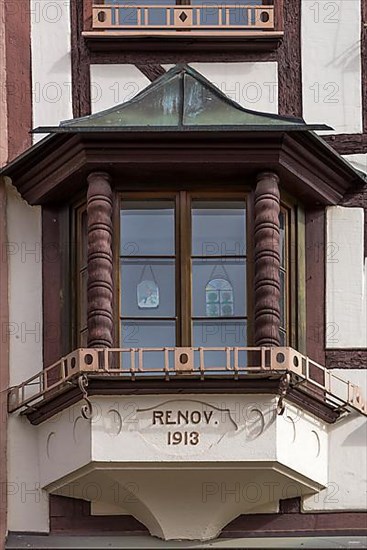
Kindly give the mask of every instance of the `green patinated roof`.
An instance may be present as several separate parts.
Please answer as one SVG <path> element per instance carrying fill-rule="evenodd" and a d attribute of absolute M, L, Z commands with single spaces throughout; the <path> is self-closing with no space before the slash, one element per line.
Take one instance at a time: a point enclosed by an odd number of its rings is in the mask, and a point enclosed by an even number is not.
<path fill-rule="evenodd" d="M 59 127 L 43 127 L 35 129 L 34 133 L 71 133 L 97 131 L 131 131 L 168 130 L 175 131 L 210 130 L 222 131 L 227 130 L 258 131 L 331 130 L 327 125 L 307 125 L 303 119 L 286 117 L 249 110 L 244 108 L 229 98 L 197 71 L 186 65 L 177 65 L 129 101 L 99 113 L 85 117 L 62 122 Z"/>

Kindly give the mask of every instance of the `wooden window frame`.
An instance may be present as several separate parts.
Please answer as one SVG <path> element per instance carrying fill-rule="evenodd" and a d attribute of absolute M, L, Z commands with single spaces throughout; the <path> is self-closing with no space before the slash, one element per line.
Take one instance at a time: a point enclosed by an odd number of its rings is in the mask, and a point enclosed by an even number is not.
<path fill-rule="evenodd" d="M 143 188 L 138 191 L 125 191 L 117 188 L 114 193 L 113 221 L 114 291 L 114 342 L 116 347 L 120 346 L 121 300 L 120 265 L 120 208 L 123 200 L 173 200 L 175 204 L 175 229 L 176 259 L 180 267 L 175 269 L 176 303 L 176 345 L 188 346 L 192 345 L 191 253 L 191 220 L 192 200 L 244 200 L 246 212 L 246 248 L 247 308 L 246 312 L 247 324 L 247 345 L 253 345 L 254 313 L 254 298 L 253 294 L 254 274 L 254 254 L 253 239 L 250 238 L 253 233 L 253 189 L 248 187 L 241 190 L 235 189 L 226 191 L 196 190 L 190 186 L 185 190 L 177 189 L 151 191 Z M 286 212 L 287 222 L 286 240 L 287 262 L 286 297 L 287 327 L 287 337 L 286 344 L 306 353 L 305 266 L 305 215 L 302 205 L 294 198 L 281 190 L 281 209 Z M 81 286 L 79 277 L 81 270 L 80 258 L 81 254 L 81 217 L 86 208 L 85 201 L 80 200 L 72 206 L 74 211 L 72 233 L 72 240 L 76 244 L 73 256 L 73 268 L 72 297 L 74 302 L 73 343 L 78 347 L 82 347 L 80 326 L 81 314 Z M 190 295 L 190 299 L 184 298 Z"/>
<path fill-rule="evenodd" d="M 250 309 L 252 302 L 250 297 L 252 285 L 251 274 L 248 268 L 248 256 L 247 252 L 250 245 L 249 233 L 250 227 L 248 204 L 249 191 L 231 191 L 225 192 L 211 191 L 177 190 L 178 191 L 136 192 L 119 192 L 118 197 L 118 207 L 114 222 L 116 227 L 115 234 L 120 236 L 120 208 L 123 201 L 152 199 L 159 200 L 175 200 L 175 223 L 176 265 L 175 275 L 176 311 L 176 345 L 185 347 L 192 346 L 192 329 L 193 323 L 192 308 L 191 263 L 192 259 L 191 250 L 191 223 L 192 201 L 197 200 L 208 200 L 212 201 L 229 200 L 243 200 L 245 204 L 246 216 L 246 278 L 247 282 L 246 295 L 247 300 L 246 321 L 253 315 Z M 115 304 L 115 334 L 120 335 L 121 311 L 121 292 L 119 239 L 115 239 L 114 247 Z M 249 324 L 247 321 L 247 342 L 249 338 Z M 115 341 L 117 346 L 121 345 L 118 336 Z"/>
<path fill-rule="evenodd" d="M 281 194 L 280 206 L 282 210 L 286 212 L 287 223 L 286 240 L 287 262 L 287 275 L 286 282 L 287 286 L 286 295 L 287 334 L 286 345 L 293 347 L 302 353 L 306 353 L 306 302 L 305 289 L 306 285 L 305 230 L 305 212 L 301 203 L 282 189 Z"/>

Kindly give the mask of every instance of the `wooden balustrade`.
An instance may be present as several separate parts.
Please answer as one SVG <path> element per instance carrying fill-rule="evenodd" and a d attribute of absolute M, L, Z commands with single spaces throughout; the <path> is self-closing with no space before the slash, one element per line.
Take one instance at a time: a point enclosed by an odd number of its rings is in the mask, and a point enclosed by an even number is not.
<path fill-rule="evenodd" d="M 223 5 L 214 3 L 199 5 L 170 5 L 124 4 L 125 3 L 110 5 L 93 4 L 93 29 L 100 31 L 106 30 L 119 31 L 175 31 L 179 30 L 196 31 L 224 30 L 233 31 L 274 31 L 274 6 L 250 5 L 244 5 L 237 3 Z"/>

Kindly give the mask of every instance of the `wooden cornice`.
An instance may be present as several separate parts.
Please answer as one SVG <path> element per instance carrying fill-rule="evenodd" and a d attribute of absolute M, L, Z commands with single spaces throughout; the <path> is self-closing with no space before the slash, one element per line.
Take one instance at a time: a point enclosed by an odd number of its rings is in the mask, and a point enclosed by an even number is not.
<path fill-rule="evenodd" d="M 2 170 L 2 174 L 10 177 L 20 193 L 31 204 L 44 204 L 52 202 L 67 202 L 86 185 L 86 178 L 91 171 L 107 171 L 111 174 L 113 182 L 124 181 L 131 190 L 159 179 L 162 185 L 172 183 L 172 172 L 177 171 L 175 181 L 182 185 L 195 180 L 199 185 L 207 180 L 221 184 L 225 178 L 236 184 L 247 180 L 253 182 L 256 174 L 264 170 L 271 170 L 278 174 L 281 186 L 308 204 L 332 205 L 340 202 L 346 192 L 365 183 L 363 178 L 329 146 L 314 134 L 305 132 L 264 131 L 260 132 L 224 131 L 197 131 L 173 132 L 168 130 L 159 132 L 88 132 L 81 134 L 58 134 L 45 139 Z"/>
<path fill-rule="evenodd" d="M 88 396 L 108 395 L 112 396 L 123 395 L 138 395 L 199 394 L 270 394 L 279 395 L 279 379 L 264 378 L 254 379 L 228 380 L 220 379 L 208 379 L 201 381 L 196 379 L 188 380 L 183 379 L 166 381 L 161 379 L 153 380 L 154 379 L 123 380 L 112 377 L 90 376 L 88 386 Z M 62 392 L 56 392 L 53 398 L 42 402 L 35 408 L 29 409 L 26 413 L 28 420 L 34 425 L 38 425 L 78 402 L 83 398 L 80 388 L 75 386 L 66 386 Z M 320 399 L 320 396 L 302 393 L 296 387 L 290 389 L 286 399 L 328 423 L 334 423 L 340 415 Z"/>
<path fill-rule="evenodd" d="M 180 36 L 167 34 L 163 36 L 127 36 L 119 32 L 110 32 L 106 33 L 95 31 L 86 31 L 81 34 L 91 53 L 116 52 L 142 53 L 149 56 L 151 52 L 155 53 L 186 54 L 191 54 L 197 52 L 214 53 L 226 52 L 230 54 L 234 52 L 272 52 L 278 48 L 283 38 L 283 32 L 262 32 L 257 36 L 236 36 L 232 33 L 226 35 L 222 32 L 208 36 Z"/>

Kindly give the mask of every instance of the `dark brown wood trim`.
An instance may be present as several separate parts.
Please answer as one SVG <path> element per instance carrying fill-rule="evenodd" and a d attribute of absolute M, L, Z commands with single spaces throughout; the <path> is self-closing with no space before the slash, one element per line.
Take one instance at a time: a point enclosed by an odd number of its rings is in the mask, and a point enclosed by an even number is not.
<path fill-rule="evenodd" d="M 165 70 L 161 65 L 156 63 L 157 64 L 136 64 L 136 67 L 152 82 L 161 76 L 165 74 Z"/>
<path fill-rule="evenodd" d="M 280 340 L 279 330 L 280 326 L 280 238 L 279 219 L 280 205 L 279 178 L 275 173 L 265 172 L 258 175 L 255 193 L 254 211 L 255 215 L 254 226 L 254 290 L 255 294 L 254 303 L 255 346 L 279 346 Z"/>
<path fill-rule="evenodd" d="M 88 240 L 88 282 L 87 287 L 88 321 L 88 347 L 112 347 L 114 330 L 113 313 L 113 285 L 112 212 L 113 208 L 110 176 L 103 172 L 93 172 L 88 177 L 87 210 Z"/>
<path fill-rule="evenodd" d="M 318 536 L 328 535 L 333 536 L 362 536 L 367 534 L 367 512 L 339 512 L 301 513 L 299 499 L 287 499 L 280 502 L 280 513 L 242 515 L 225 526 L 219 538 L 271 537 Z M 50 495 L 50 529 L 51 535 L 62 534 L 92 534 L 96 535 L 100 533 L 126 536 L 137 535 L 149 535 L 147 528 L 132 516 L 124 515 L 118 516 L 92 516 L 90 510 L 90 503 L 82 500 Z"/>
<path fill-rule="evenodd" d="M 97 377 L 89 376 L 88 395 L 163 395 L 186 394 L 203 394 L 207 395 L 214 394 L 238 395 L 245 394 L 279 394 L 279 378 L 263 379 L 248 379 L 244 378 L 239 380 L 211 379 L 200 380 L 196 378 L 191 379 L 155 380 L 142 378 L 134 380 L 124 380 L 113 378 L 109 376 L 105 377 L 101 376 Z M 80 389 L 74 386 L 65 388 L 62 393 L 56 394 L 52 399 L 45 401 L 27 413 L 27 417 L 32 424 L 37 425 L 62 412 L 82 399 L 82 395 Z M 339 414 L 320 400 L 320 396 L 304 393 L 295 388 L 291 388 L 287 395 L 287 399 L 307 411 L 328 423 L 336 422 Z"/>
<path fill-rule="evenodd" d="M 361 0 L 361 73 L 362 95 L 362 106 L 363 128 L 363 132 L 367 132 L 367 25 L 367 0 Z M 366 149 L 367 152 L 367 146 Z"/>
<path fill-rule="evenodd" d="M 186 63 L 196 61 L 212 62 L 217 61 L 253 61 L 261 59 L 275 59 L 277 49 L 284 36 L 251 38 L 220 37 L 180 38 L 182 37 L 166 38 L 142 37 L 138 38 L 124 37 L 107 37 L 84 35 L 83 37 L 90 51 L 92 63 L 132 63 L 143 62 L 150 63 L 154 62 L 163 63 Z"/>
<path fill-rule="evenodd" d="M 91 6 L 90 0 L 71 0 L 70 10 L 71 28 L 71 54 L 72 76 L 72 92 L 73 116 L 76 118 L 89 115 L 91 111 L 91 93 L 90 70 L 90 59 L 89 50 L 82 35 L 83 30 L 91 24 Z"/>
<path fill-rule="evenodd" d="M 284 514 L 297 513 L 301 513 L 301 498 L 299 497 L 293 497 L 295 498 L 281 499 L 279 502 L 279 513 Z"/>
<path fill-rule="evenodd" d="M 325 366 L 325 209 L 318 209 L 306 211 L 306 320 L 306 335 L 307 355 L 313 360 Z"/>
<path fill-rule="evenodd" d="M 274 514 L 257 514 L 241 515 L 225 527 L 222 532 L 219 538 L 253 537 L 266 536 L 321 536 L 331 535 L 335 536 L 350 535 L 365 535 L 367 532 L 367 512 L 336 512 L 314 513 L 295 513 Z"/>
<path fill-rule="evenodd" d="M 343 369 L 367 369 L 367 349 L 335 349 L 331 350 L 326 350 L 326 367 L 330 369 L 336 368 Z"/>
<path fill-rule="evenodd" d="M 7 390 L 9 386 L 9 339 L 7 327 L 9 327 L 8 286 L 8 256 L 6 252 L 7 236 L 6 217 L 6 190 L 4 178 L 0 177 L 0 248 L 1 252 L 0 271 L 0 300 L 1 306 L 0 310 L 1 328 L 0 363 L 0 412 L 1 416 L 0 425 L 0 548 L 2 548 L 5 541 L 7 526 Z"/>
<path fill-rule="evenodd" d="M 5 35 L 5 52 L 6 58 L 5 65 L 6 69 L 5 100 L 7 104 L 7 117 L 8 161 L 14 159 L 31 145 L 31 137 L 29 133 L 32 127 L 32 87 L 31 64 L 31 28 L 30 19 L 31 15 L 30 0 L 4 1 L 5 20 L 1 22 Z M 5 101 L 3 96 L 0 101 Z"/>
<path fill-rule="evenodd" d="M 293 116 L 302 117 L 302 75 L 301 52 L 301 0 L 285 0 L 284 5 L 284 28 L 285 32 L 283 40 L 277 52 L 278 69 L 279 115 Z"/>
<path fill-rule="evenodd" d="M 367 131 L 366 133 L 352 134 L 345 134 L 327 135 L 321 137 L 341 155 L 356 154 L 363 154 L 367 153 Z"/>
<path fill-rule="evenodd" d="M 49 366 L 58 360 L 63 354 L 61 343 L 61 320 L 60 313 L 62 296 L 61 293 L 61 261 L 60 238 L 60 207 L 46 206 L 42 208 L 42 254 L 43 300 L 43 316 L 44 320 L 43 341 L 43 365 Z"/>
<path fill-rule="evenodd" d="M 36 147 L 23 157 L 3 170 L 3 175 L 9 175 L 25 199 L 33 205 L 61 199 L 66 200 L 81 189 L 86 177 L 91 170 L 112 169 L 113 177 L 117 180 L 122 179 L 129 186 L 124 190 L 132 190 L 142 183 L 156 185 L 157 177 L 162 184 L 172 184 L 172 173 L 175 169 L 175 183 L 187 185 L 187 181 L 197 181 L 197 171 L 201 170 L 201 185 L 213 185 L 213 179 L 223 186 L 223 177 L 239 184 L 263 169 L 277 172 L 285 190 L 298 197 L 305 205 L 320 204 L 326 205 L 339 204 L 346 192 L 355 185 L 362 185 L 363 181 L 353 170 L 328 148 L 320 147 L 320 142 L 312 133 L 302 132 L 213 132 L 208 131 L 192 132 L 149 131 L 143 132 L 108 133 L 90 133 L 74 135 L 64 134 L 55 135 L 40 147 Z M 207 168 L 202 172 L 203 162 Z"/>

